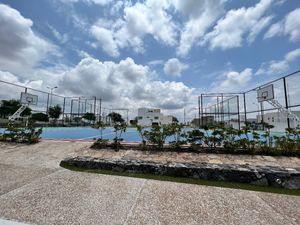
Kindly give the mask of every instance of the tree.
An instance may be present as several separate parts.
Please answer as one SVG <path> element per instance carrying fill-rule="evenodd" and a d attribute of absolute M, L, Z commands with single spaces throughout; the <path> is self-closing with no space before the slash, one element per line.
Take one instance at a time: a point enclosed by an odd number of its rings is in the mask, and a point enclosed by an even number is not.
<path fill-rule="evenodd" d="M 21 105 L 20 101 L 12 99 L 13 100 L 3 100 L 1 101 L 0 112 L 0 116 L 3 118 L 7 117 L 14 114 L 21 106 Z M 27 108 L 21 113 L 21 116 L 27 116 L 31 115 L 31 109 L 29 107 L 25 107 Z"/>
<path fill-rule="evenodd" d="M 174 123 L 178 123 L 179 122 L 177 118 L 173 116 L 172 117 L 172 122 Z"/>
<path fill-rule="evenodd" d="M 57 106 L 49 107 L 48 113 L 50 117 L 51 118 L 52 118 L 56 121 L 62 113 L 62 109 L 59 105 L 55 105 Z"/>
<path fill-rule="evenodd" d="M 117 123 L 123 123 L 124 121 L 124 120 L 120 114 L 115 112 L 110 112 L 112 113 L 108 114 L 108 116 L 114 124 Z"/>
<path fill-rule="evenodd" d="M 95 121 L 96 119 L 96 118 L 95 114 L 91 113 L 88 113 L 88 112 L 84 114 L 83 117 L 85 119 L 89 121 Z"/>
<path fill-rule="evenodd" d="M 47 114 L 41 113 L 35 113 L 31 115 L 31 119 L 35 121 L 37 121 L 48 122 L 49 120 L 49 118 Z"/>
<path fill-rule="evenodd" d="M 127 126 L 124 120 L 120 114 L 118 113 L 113 112 L 108 115 L 108 116 L 111 120 L 113 124 L 115 134 L 114 143 L 114 148 L 117 150 L 119 150 L 121 143 L 120 143 L 123 139 L 121 137 L 123 132 L 125 132 Z"/>

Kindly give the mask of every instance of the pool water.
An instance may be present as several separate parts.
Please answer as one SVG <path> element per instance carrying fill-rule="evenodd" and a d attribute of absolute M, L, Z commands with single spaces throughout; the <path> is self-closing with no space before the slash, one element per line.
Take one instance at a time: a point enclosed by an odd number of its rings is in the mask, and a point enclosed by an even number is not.
<path fill-rule="evenodd" d="M 42 136 L 41 134 L 42 139 L 47 139 L 68 140 L 90 140 L 97 139 L 101 137 L 101 131 L 98 129 L 96 129 L 88 127 L 56 127 L 54 128 L 43 128 Z M 136 128 L 127 128 L 125 133 L 122 134 L 122 138 L 126 141 L 134 142 L 141 141 L 141 139 L 138 132 L 137 132 Z M 111 140 L 115 137 L 114 128 L 110 127 L 108 127 L 102 130 L 102 138 Z M 284 133 L 275 133 L 272 135 L 280 136 L 284 135 Z M 0 128 L 0 133 L 3 133 L 5 129 L 4 128 Z M 169 137 L 166 141 L 172 141 L 173 137 Z M 191 128 L 186 128 L 185 131 L 191 130 Z"/>

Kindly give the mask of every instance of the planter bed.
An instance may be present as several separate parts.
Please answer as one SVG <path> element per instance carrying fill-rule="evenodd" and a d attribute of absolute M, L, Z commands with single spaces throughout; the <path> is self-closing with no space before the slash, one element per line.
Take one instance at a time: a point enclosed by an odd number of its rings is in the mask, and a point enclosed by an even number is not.
<path fill-rule="evenodd" d="M 216 164 L 200 162 L 177 162 L 153 161 L 130 159 L 118 159 L 96 158 L 88 156 L 79 156 L 75 157 L 70 157 L 63 160 L 60 164 L 63 167 L 74 167 L 91 170 L 106 170 L 111 171 L 158 175 L 167 176 L 189 178 L 209 180 L 223 181 L 238 182 L 259 185 L 263 186 L 278 187 L 290 189 L 300 189 L 300 168 L 285 168 L 270 166 L 256 166 L 246 165 L 224 164 Z"/>
<path fill-rule="evenodd" d="M 118 149 L 116 149 L 112 142 L 108 142 L 108 144 L 97 147 L 93 145 L 90 147 L 95 150 L 100 149 L 98 150 L 104 149 L 125 150 L 148 151 L 155 151 L 172 152 L 176 152 L 180 153 L 180 152 L 203 153 L 226 154 L 245 155 L 256 155 L 279 156 L 285 156 L 300 157 L 300 150 L 296 152 L 286 152 L 276 151 L 275 149 L 267 150 L 263 150 L 257 149 L 253 150 L 243 149 L 227 149 L 221 146 L 218 146 L 214 148 L 203 146 L 192 147 L 191 145 L 183 145 L 179 148 L 175 148 L 167 144 L 164 144 L 164 148 L 162 149 L 157 148 L 155 145 L 148 144 L 145 146 L 139 143 L 135 142 L 131 143 L 127 142 L 122 142 Z"/>

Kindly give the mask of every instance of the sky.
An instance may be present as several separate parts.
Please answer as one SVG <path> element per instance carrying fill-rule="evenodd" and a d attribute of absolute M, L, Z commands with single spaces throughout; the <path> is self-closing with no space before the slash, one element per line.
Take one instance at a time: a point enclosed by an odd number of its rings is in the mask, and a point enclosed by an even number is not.
<path fill-rule="evenodd" d="M 236 92 L 248 90 L 269 81 L 300 69 L 300 0 L 251 0 L 247 1 L 229 0 L 166 0 L 126 1 L 98 0 L 0 0 L 0 79 L 46 91 L 48 86 L 59 86 L 54 92 L 66 96 L 98 96 L 107 106 L 132 108 L 143 107 L 157 107 L 167 111 L 174 111 L 196 106 L 199 93 L 218 92 Z"/>

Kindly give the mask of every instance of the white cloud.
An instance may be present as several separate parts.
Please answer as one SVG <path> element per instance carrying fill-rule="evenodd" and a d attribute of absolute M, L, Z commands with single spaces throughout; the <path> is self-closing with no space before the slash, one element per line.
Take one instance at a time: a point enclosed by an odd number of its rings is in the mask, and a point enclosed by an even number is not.
<path fill-rule="evenodd" d="M 214 23 L 224 12 L 224 1 L 214 0 L 208 0 L 202 1 L 196 0 L 192 0 L 182 1 L 178 0 L 174 1 L 174 5 L 176 10 L 177 10 L 185 15 L 189 16 L 188 20 L 184 24 L 183 28 L 180 35 L 180 43 L 177 49 L 177 54 L 180 56 L 186 56 L 192 47 L 196 43 L 202 40 L 203 37 L 207 31 Z"/>
<path fill-rule="evenodd" d="M 265 39 L 270 38 L 274 36 L 278 35 L 282 33 L 282 28 L 283 30 L 282 26 L 283 26 L 282 22 L 279 22 L 274 24 L 268 29 L 269 30 L 265 33 L 264 38 Z"/>
<path fill-rule="evenodd" d="M 19 85 L 25 86 L 31 88 L 41 89 L 43 82 L 42 80 L 29 80 L 27 79 L 22 81 L 15 75 L 9 72 L 5 72 L 0 70 L 0 80 L 12 83 Z M 20 87 L 14 86 L 1 82 L 0 83 L 0 93 L 1 99 L 7 99 L 5 100 L 12 99 L 20 99 L 20 94 L 25 91 L 25 89 Z"/>
<path fill-rule="evenodd" d="M 52 44 L 44 39 L 33 32 L 31 28 L 34 23 L 29 19 L 25 18 L 16 10 L 6 5 L 0 4 L 0 69 L 16 73 L 22 74 L 29 73 L 40 61 L 46 57 L 48 53 L 53 53 L 57 51 L 56 47 Z"/>
<path fill-rule="evenodd" d="M 100 98 L 105 102 L 111 102 L 119 107 L 134 108 L 143 106 L 167 108 L 168 109 L 174 109 L 181 108 L 190 103 L 194 90 L 186 86 L 180 82 L 165 82 L 154 80 L 155 74 L 149 67 L 136 64 L 130 57 L 117 63 L 106 61 L 102 62 L 93 58 L 86 58 L 81 60 L 79 64 L 73 68 L 66 70 L 57 86 L 64 88 L 62 89 L 66 91 L 62 94 L 71 95 L 81 95 L 96 96 Z"/>
<path fill-rule="evenodd" d="M 159 65 L 163 65 L 164 63 L 164 61 L 162 60 L 152 60 L 147 63 L 147 64 L 152 66 Z"/>
<path fill-rule="evenodd" d="M 300 55 L 300 48 L 299 48 L 297 49 L 296 49 L 287 53 L 285 56 L 285 60 L 289 62 L 292 61 L 293 61 L 299 57 Z"/>
<path fill-rule="evenodd" d="M 69 36 L 66 34 L 62 34 L 52 26 L 50 25 L 48 25 L 48 26 L 52 33 L 55 38 L 61 43 L 65 43 L 69 40 Z"/>
<path fill-rule="evenodd" d="M 220 92 L 229 92 L 242 91 L 246 86 L 251 80 L 253 75 L 252 70 L 253 69 L 247 68 L 240 72 L 234 71 L 232 71 L 228 72 L 223 75 L 222 80 L 214 83 L 213 82 L 212 89 L 217 91 Z"/>
<path fill-rule="evenodd" d="M 111 56 L 115 57 L 119 56 L 118 46 L 117 45 L 113 36 L 113 35 L 112 31 L 103 27 L 101 27 L 98 25 L 93 25 L 90 31 L 91 33 L 97 41 L 95 47 L 99 47 L 103 49 L 104 53 L 105 52 Z"/>
<path fill-rule="evenodd" d="M 135 52 L 144 52 L 143 43 L 143 39 L 146 35 L 150 35 L 157 41 L 166 45 L 173 46 L 176 44 L 176 26 L 172 21 L 172 17 L 166 12 L 170 5 L 169 5 L 167 0 L 160 1 L 148 0 L 143 3 L 138 2 L 133 5 L 125 4 L 123 18 L 115 21 L 114 22 L 110 21 L 110 26 L 108 27 L 104 24 L 100 24 L 104 21 L 101 19 L 92 26 L 92 35 L 100 44 L 105 43 L 109 43 L 109 45 L 105 51 L 112 56 L 117 56 L 116 52 L 118 52 L 120 48 L 132 47 Z M 95 30 L 99 30 L 96 33 Z"/>
<path fill-rule="evenodd" d="M 107 5 L 113 1 L 111 0 L 57 0 L 60 2 L 67 4 L 71 4 L 79 2 L 82 2 L 88 4 L 94 4 L 103 5 L 101 6 Z"/>
<path fill-rule="evenodd" d="M 288 70 L 289 68 L 289 64 L 293 61 L 300 57 L 300 48 L 294 50 L 289 52 L 285 55 L 284 59 L 276 61 L 277 60 L 270 60 L 272 61 L 262 63 L 262 64 L 258 70 L 257 69 L 256 75 L 274 75 L 282 73 Z"/>
<path fill-rule="evenodd" d="M 171 58 L 165 63 L 164 68 L 164 73 L 168 75 L 175 76 L 181 76 L 183 70 L 187 69 L 188 67 L 188 65 L 180 62 L 177 58 Z"/>
<path fill-rule="evenodd" d="M 300 8 L 298 8 L 289 13 L 284 19 L 272 25 L 266 33 L 264 37 L 265 39 L 275 37 L 273 36 L 278 36 L 285 35 L 289 36 L 290 41 L 295 42 L 300 40 Z"/>
<path fill-rule="evenodd" d="M 240 47 L 243 43 L 244 38 L 247 38 L 248 42 L 253 42 L 258 34 L 270 23 L 272 17 L 264 15 L 273 2 L 270 0 L 262 0 L 254 6 L 247 8 L 243 7 L 238 9 L 233 9 L 227 12 L 226 16 L 218 21 L 212 32 L 208 33 L 205 37 L 204 43 L 208 42 L 212 49 L 216 48 L 227 49 L 236 47 Z"/>

